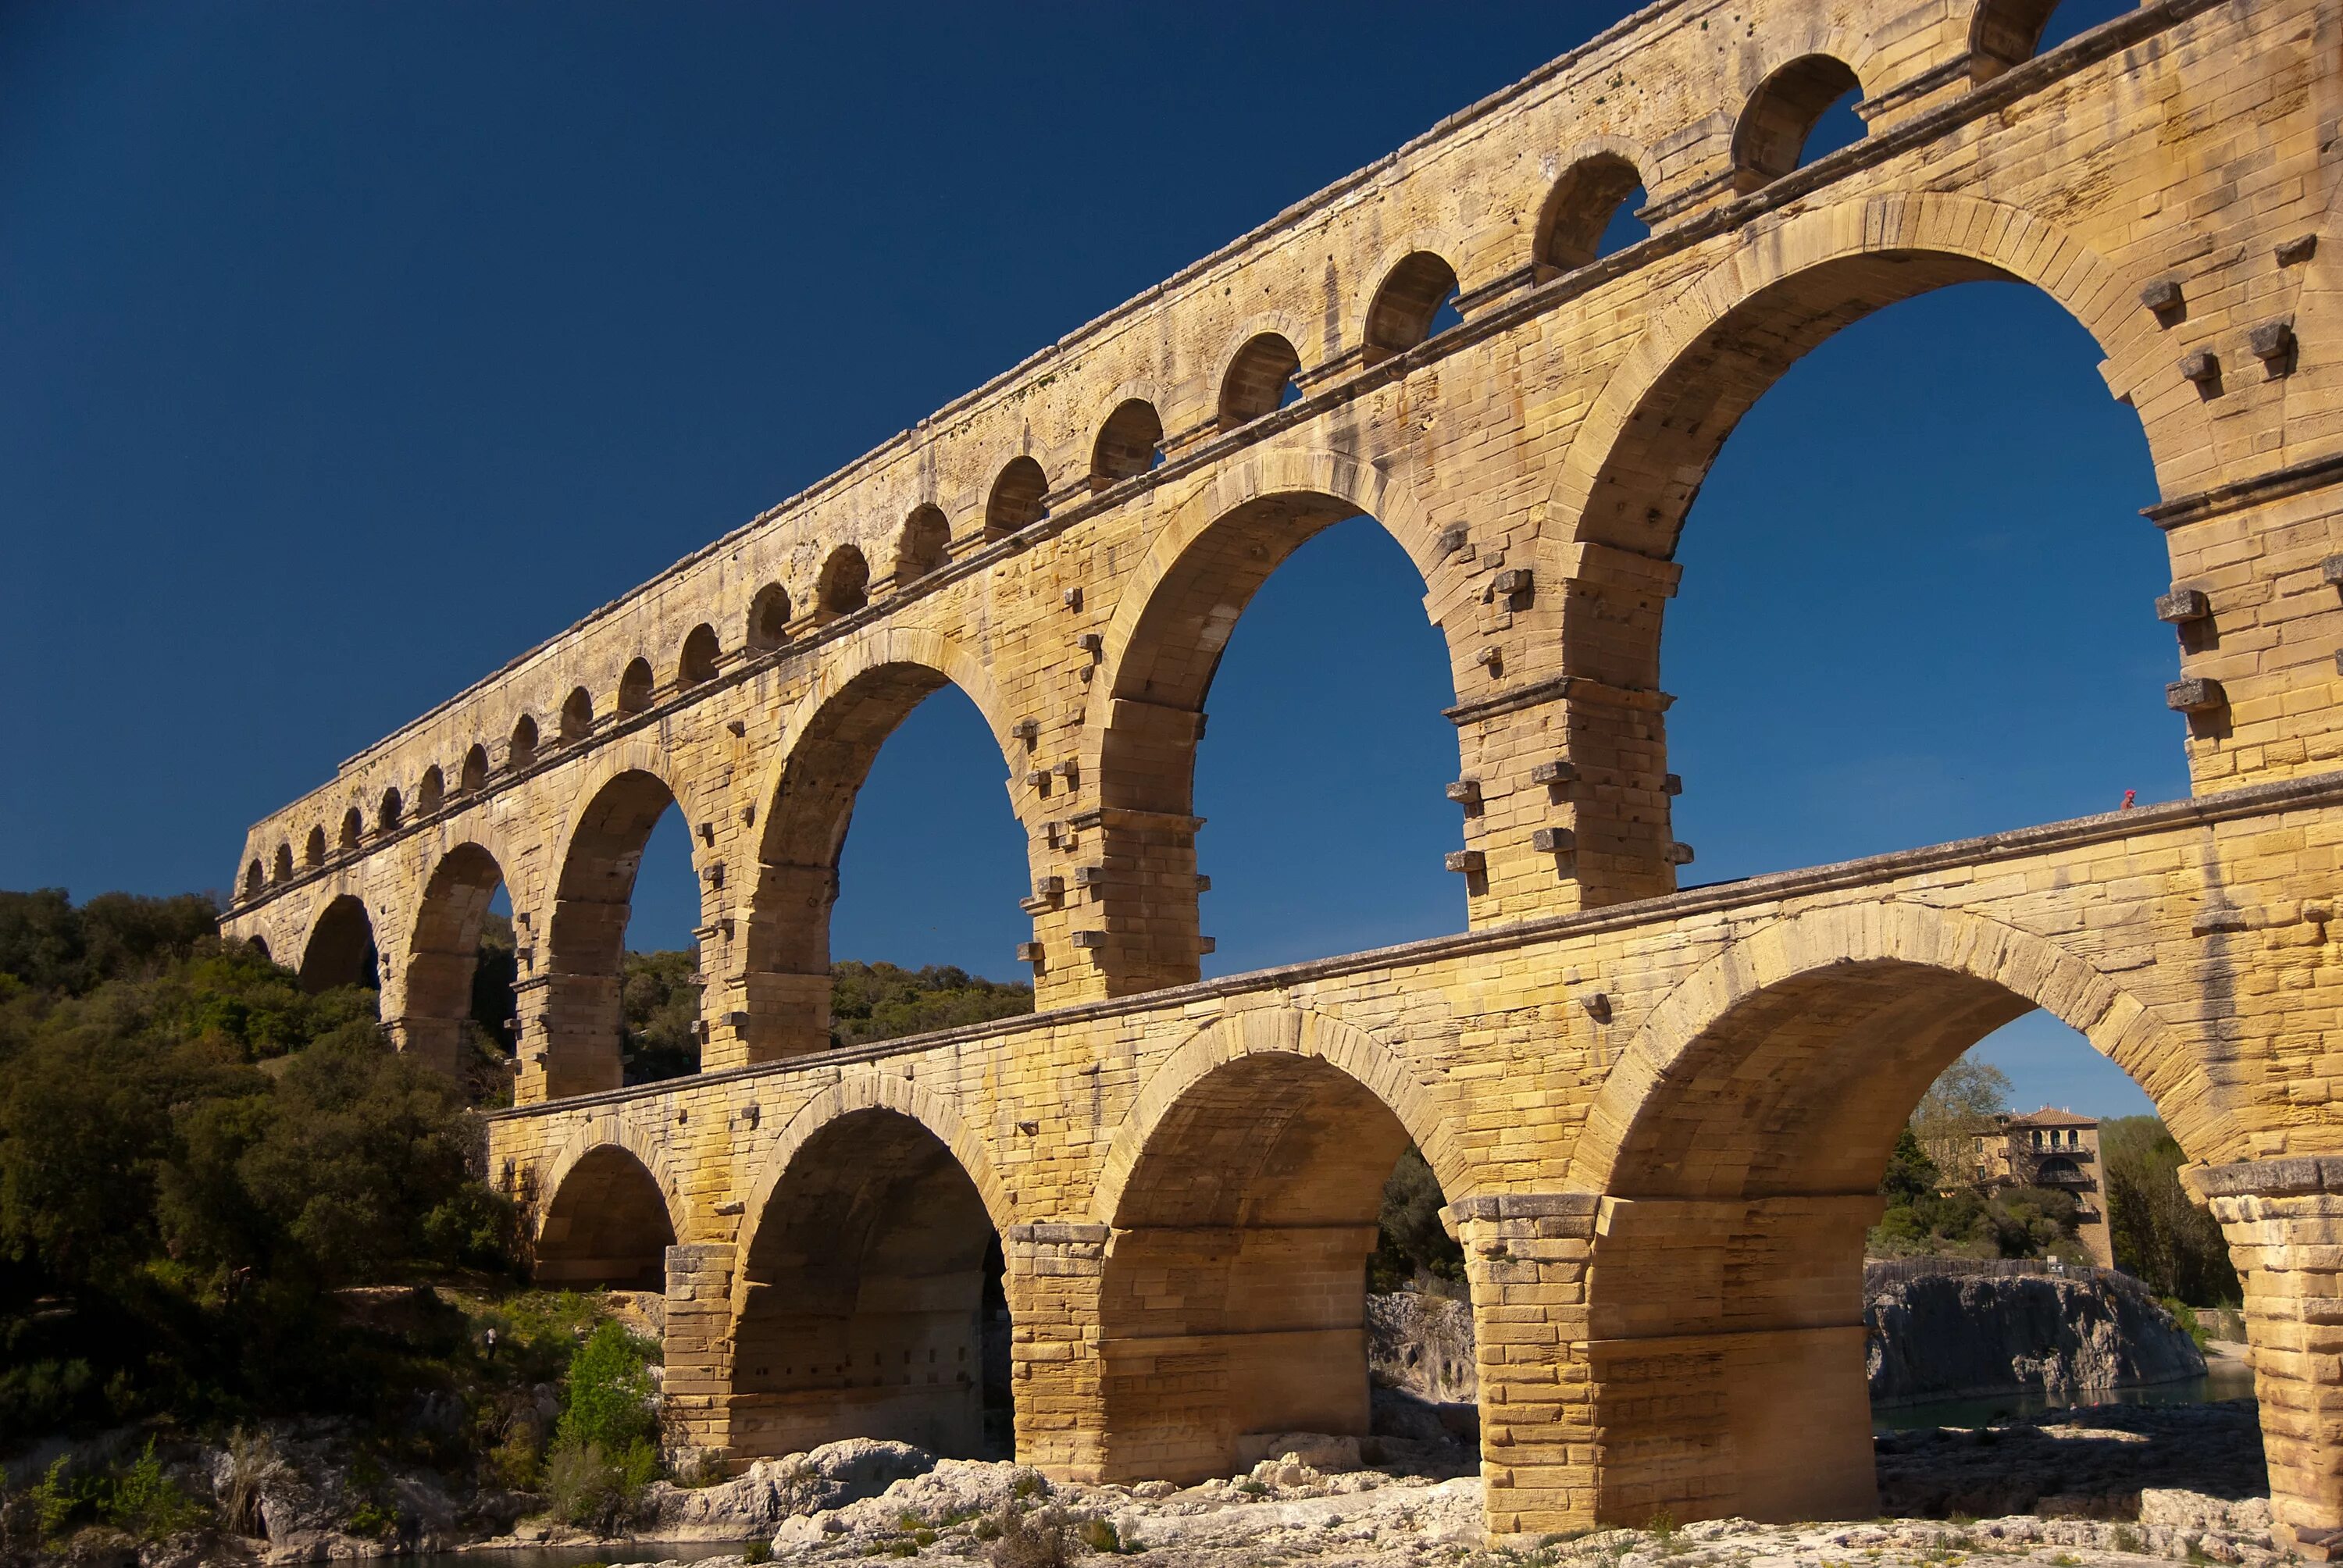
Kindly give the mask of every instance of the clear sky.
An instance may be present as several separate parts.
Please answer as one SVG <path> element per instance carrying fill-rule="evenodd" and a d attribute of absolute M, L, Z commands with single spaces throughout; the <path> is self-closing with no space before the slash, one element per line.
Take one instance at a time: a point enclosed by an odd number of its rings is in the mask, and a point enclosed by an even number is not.
<path fill-rule="evenodd" d="M 15 5 L 0 15 L 0 649 L 12 699 L 0 772 L 0 886 L 163 891 L 227 885 L 246 824 L 329 777 L 337 759 L 1056 337 L 1593 34 L 1626 6 L 1282 3 L 1242 12 L 1131 6 L 351 4 Z M 2182 794 L 2181 723 L 2160 702 L 2177 658 L 2148 605 L 2167 577 L 2137 421 L 2107 397 L 2089 337 L 2046 299 L 2016 286 L 1973 285 L 1903 305 L 1846 331 L 1792 371 L 1731 439 L 1688 524 L 1663 668 L 1692 880 L 1729 879 Z M 1458 841 L 1447 673 L 1406 558 L 1366 519 L 1330 529 L 1271 580 L 1240 626 L 1214 689 L 1197 784 L 1217 973 L 1458 929 L 1463 890 L 1440 860 Z M 849 841 L 834 951 L 1011 976 L 1027 870 L 996 750 L 968 703 L 947 691 L 921 709 L 881 753 Z M 2059 1027 L 2032 1019 L 1988 1042 L 2021 1099 L 2116 1113 L 2146 1102 Z M 679 828 L 646 857 L 632 942 L 679 946 L 695 920 Z M 2054 37 L 2116 13 L 2118 0 L 2067 0 Z"/>

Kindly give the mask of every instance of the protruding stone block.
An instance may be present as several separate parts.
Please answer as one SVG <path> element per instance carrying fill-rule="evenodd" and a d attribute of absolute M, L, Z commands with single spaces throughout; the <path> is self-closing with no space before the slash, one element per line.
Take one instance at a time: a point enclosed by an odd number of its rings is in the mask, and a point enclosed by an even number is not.
<path fill-rule="evenodd" d="M 2160 317 L 2176 314 L 2182 308 L 2185 299 L 2181 285 L 2176 280 L 2167 278 L 2155 281 L 2142 289 L 2139 297 L 2143 306 Z"/>
<path fill-rule="evenodd" d="M 1575 780 L 1578 775 L 1574 765 L 1566 759 L 1553 759 L 1535 764 L 1530 772 L 1533 783 L 1550 786 L 1567 784 Z"/>
<path fill-rule="evenodd" d="M 1091 930 L 1073 931 L 1071 938 L 1071 945 L 1079 950 L 1097 950 L 1106 946 L 1106 932 Z"/>
<path fill-rule="evenodd" d="M 2184 624 L 2204 619 L 2211 614 L 2209 598 L 2200 589 L 2177 587 L 2156 601 L 2156 609 L 2158 619 L 2174 624 Z"/>
<path fill-rule="evenodd" d="M 1672 865 L 1683 866 L 1694 863 L 1695 857 L 1694 847 L 1687 843 L 1678 841 L 1670 843 L 1666 858 Z"/>
<path fill-rule="evenodd" d="M 1542 853 L 1568 853 L 1575 848 L 1574 835 L 1571 829 L 1559 828 L 1539 828 L 1532 831 L 1532 849 Z"/>
<path fill-rule="evenodd" d="M 1480 781 L 1473 778 L 1463 778 L 1450 782 L 1445 788 L 1446 799 L 1468 809 L 1478 809 L 1483 801 Z"/>
<path fill-rule="evenodd" d="M 2174 711 L 2193 714 L 2221 709 L 2227 699 L 2219 681 L 2205 678 L 2186 678 L 2167 685 L 2166 691 L 2167 707 Z"/>
<path fill-rule="evenodd" d="M 2199 349 L 2187 354 L 2179 362 L 2179 372 L 2185 379 L 2203 389 L 2217 385 L 2221 374 L 2217 358 L 2210 350 Z"/>
<path fill-rule="evenodd" d="M 1450 872 L 1476 873 L 1485 870 L 1485 857 L 1483 851 L 1476 849 L 1464 849 L 1447 853 L 1445 857 L 1445 867 Z"/>

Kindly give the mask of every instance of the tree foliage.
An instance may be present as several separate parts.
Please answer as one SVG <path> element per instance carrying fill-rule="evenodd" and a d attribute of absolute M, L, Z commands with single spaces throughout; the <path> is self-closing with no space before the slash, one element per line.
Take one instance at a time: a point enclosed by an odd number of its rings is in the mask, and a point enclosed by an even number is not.
<path fill-rule="evenodd" d="M 1941 1073 L 1926 1091 L 1910 1118 L 1909 1126 L 1929 1161 L 1951 1180 L 1966 1181 L 1976 1169 L 1975 1139 L 1996 1130 L 1996 1117 L 2009 1111 L 2010 1081 L 2000 1070 L 1966 1052 Z"/>
<path fill-rule="evenodd" d="M 1434 1173 L 1417 1150 L 1411 1146 L 1401 1157 L 1384 1188 L 1380 1209 L 1377 1244 L 1368 1264 L 1369 1289 L 1381 1293 L 1410 1289 L 1428 1279 L 1453 1284 L 1464 1279 L 1463 1249 L 1447 1232 L 1439 1217 L 1446 1200 Z"/>
<path fill-rule="evenodd" d="M 2158 1294 L 2205 1306 L 2242 1302 L 2242 1291 L 2217 1222 L 2190 1202 L 2177 1175 L 2186 1157 L 2159 1118 L 2147 1115 L 2110 1120 L 2100 1125 L 2102 1171 L 2117 1265 L 2148 1283 Z"/>
<path fill-rule="evenodd" d="M 852 1045 L 1030 1013 L 1034 1008 L 1031 984 L 997 982 L 972 976 L 954 966 L 930 966 L 910 971 L 892 964 L 848 961 L 832 965 L 832 1040 L 837 1045 Z"/>

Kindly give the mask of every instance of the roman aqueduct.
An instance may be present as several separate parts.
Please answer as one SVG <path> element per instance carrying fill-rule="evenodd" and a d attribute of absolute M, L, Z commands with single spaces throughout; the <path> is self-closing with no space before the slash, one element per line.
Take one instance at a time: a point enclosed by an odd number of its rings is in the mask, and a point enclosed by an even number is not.
<path fill-rule="evenodd" d="M 2278 1513 L 2313 1553 L 2343 1523 L 2343 955 L 2335 945 L 2343 809 L 2343 269 L 2335 226 L 2343 0 L 2158 0 L 2042 53 L 2043 0 L 1666 0 L 1084 327 L 372 746 L 249 833 L 227 925 L 327 985 L 379 952 L 384 1020 L 404 1050 L 453 1061 L 487 902 L 508 890 L 522 961 L 517 1105 L 492 1121 L 491 1173 L 530 1203 L 544 1276 L 666 1290 L 668 1389 L 697 1442 L 739 1461 L 860 1433 L 965 1449 L 976 1440 L 976 1312 L 988 1246 L 1004 1252 L 1018 1452 L 1056 1473 L 1121 1480 L 1228 1473 L 1249 1432 L 1363 1430 L 1362 1275 L 1383 1178 L 1410 1142 L 1435 1169 L 1469 1260 L 1492 1533 L 1725 1513 L 1813 1517 L 1875 1512 L 1857 1278 L 1887 1148 L 1932 1075 L 1989 1030 L 2037 1006 L 2075 1026 L 2154 1095 L 2244 1274 Z M 1851 320 L 1931 288 L 1986 277 L 2032 285 L 2088 328 L 2151 447 L 2171 568 L 2175 708 L 2194 780 L 2187 800 L 1718 887 L 1679 890 L 1658 652 L 1684 514 L 1725 436 L 1791 362 Z M 1454 678 L 1462 934 L 1204 982 L 1191 773 L 1217 656 L 1250 595 L 1315 529 L 1364 512 L 1413 558 Z M 856 790 L 892 727 L 949 682 L 991 724 L 1031 851 L 1034 1016 L 846 1050 L 830 1046 L 828 914 Z M 671 802 L 689 822 L 702 898 L 703 1071 L 622 1087 L 616 980 L 636 862 Z M 1807 128 L 1854 87 L 1867 135 L 1801 166 Z M 1649 237 L 1599 256 L 1594 237 L 1638 186 Z"/>

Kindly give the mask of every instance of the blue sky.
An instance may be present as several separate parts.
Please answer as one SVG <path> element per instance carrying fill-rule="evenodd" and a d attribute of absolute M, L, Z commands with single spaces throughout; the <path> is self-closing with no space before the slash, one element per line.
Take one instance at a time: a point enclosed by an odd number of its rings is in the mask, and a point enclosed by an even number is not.
<path fill-rule="evenodd" d="M 16 746 L 0 759 L 0 885 L 166 890 L 225 885 L 247 822 L 328 777 L 337 759 L 1027 353 L 1607 25 L 1624 6 L 1399 5 L 1290 2 L 1242 17 L 1142 6 L 495 5 L 407 4 L 14 6 L 0 15 L 0 640 Z M 1979 284 L 1906 304 L 1848 330 L 1793 370 L 1731 440 L 1688 525 L 1663 669 L 1692 879 L 1713 881 L 2184 793 L 2180 723 L 2160 703 L 2175 653 L 2147 606 L 2167 577 L 2137 422 L 2107 397 L 2088 337 L 2044 298 Z M 1223 661 L 1197 780 L 1219 972 L 1456 930 L 1463 900 L 1440 857 L 1457 841 L 1446 671 L 1404 557 L 1363 520 L 1314 540 L 1263 588 Z M 834 951 L 1011 975 L 1026 869 L 995 749 L 968 704 L 947 692 L 922 708 L 880 754 L 849 842 Z M 2031 1102 L 2127 1111 L 2145 1101 L 2062 1030 L 2028 1020 L 1987 1044 Z M 646 857 L 635 945 L 677 945 L 694 921 L 679 829 Z M 2067 0 L 2054 33 L 2113 15 L 2117 0 Z"/>

